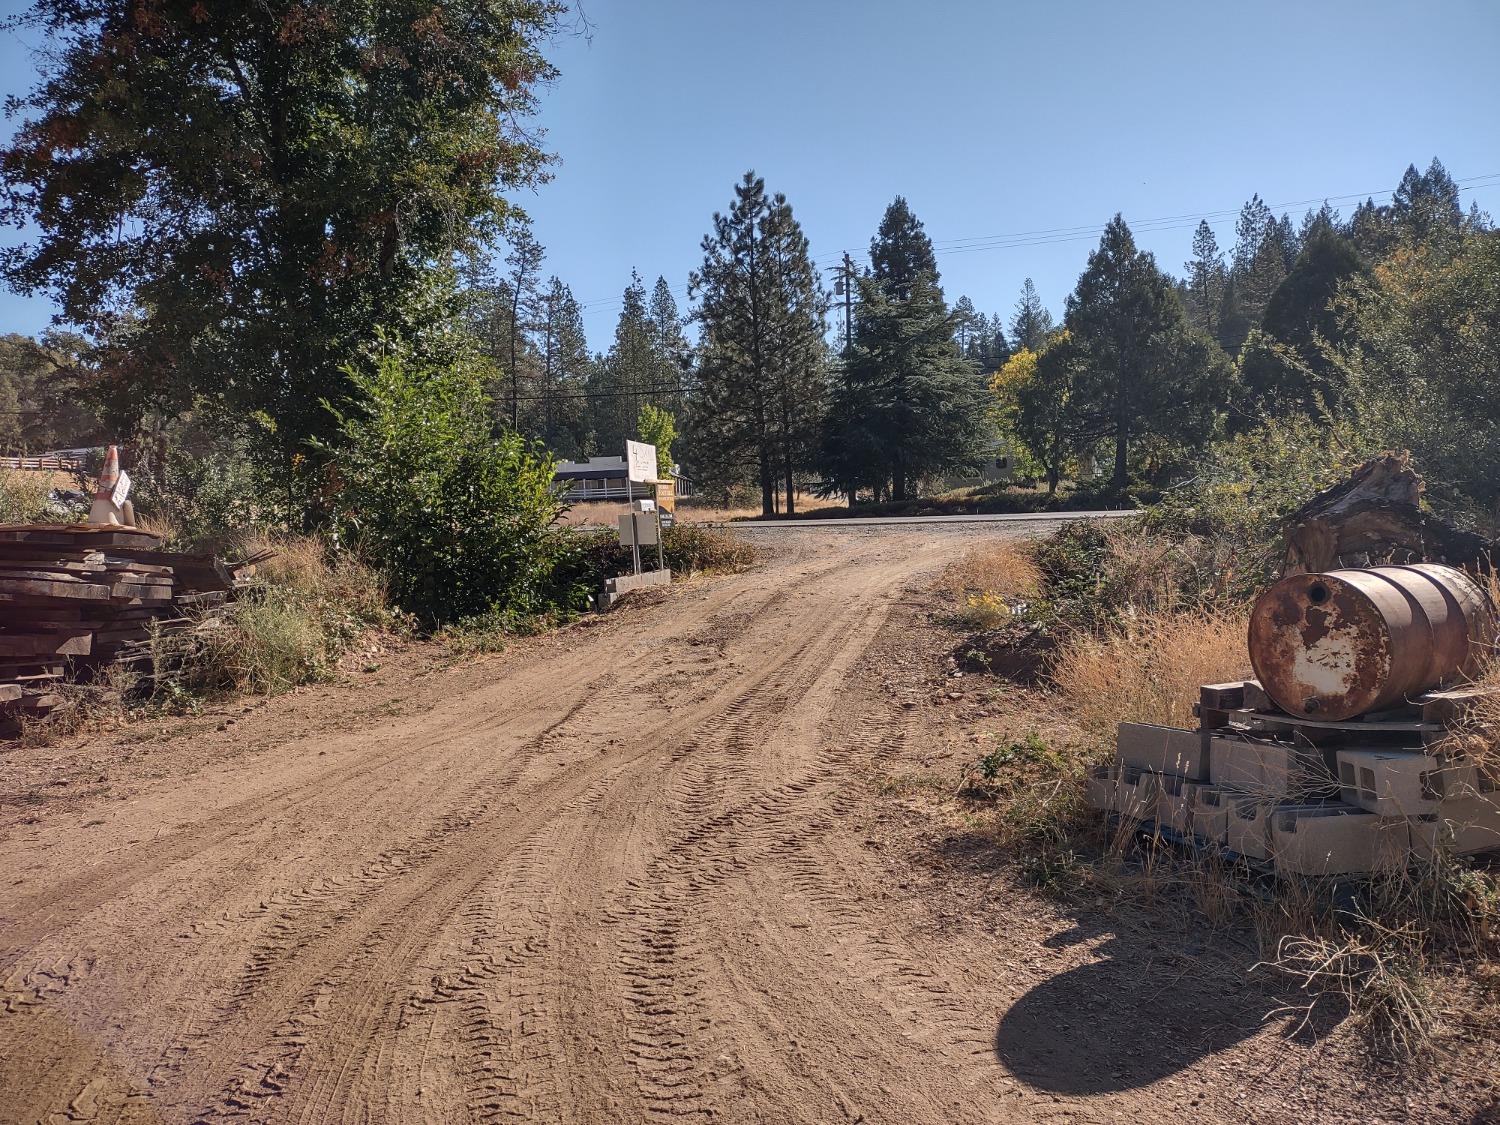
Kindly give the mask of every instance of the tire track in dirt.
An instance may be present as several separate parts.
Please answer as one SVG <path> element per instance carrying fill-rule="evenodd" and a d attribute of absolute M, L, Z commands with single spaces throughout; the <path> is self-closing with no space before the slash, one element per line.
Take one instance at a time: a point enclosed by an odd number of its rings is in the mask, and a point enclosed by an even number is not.
<path fill-rule="evenodd" d="M 337 929 L 304 936 L 297 946 L 297 958 L 273 989 L 265 978 L 258 981 L 254 999 L 237 997 L 235 1023 L 218 1029 L 218 1037 L 240 1045 L 272 1030 L 263 1018 L 255 1028 L 253 1012 L 269 1007 L 274 1014 L 283 1010 L 288 996 L 300 994 L 302 1006 L 315 1012 L 349 980 L 394 981 L 429 931 L 443 925 L 451 909 L 468 893 L 470 877 L 476 882 L 487 874 L 459 849 L 433 850 L 426 858 L 436 860 L 436 870 L 416 869 L 419 890 L 403 889 L 402 872 L 380 868 L 383 879 L 366 909 L 353 906 L 339 913 Z M 358 1022 L 348 1012 L 381 1012 L 363 998 L 351 1005 L 339 1005 L 343 1015 L 332 1011 L 314 1028 L 308 1018 L 291 1027 L 282 1025 L 276 1043 L 239 1070 L 211 1111 L 229 1115 L 242 1111 L 256 1099 L 284 1094 L 293 1082 L 288 1058 L 302 1055 L 309 1039 L 325 1028 L 343 1037 Z M 648 747 L 670 740 L 676 731 L 689 732 L 774 674 L 781 664 L 774 656 L 745 678 L 719 689 L 708 702 L 683 717 L 673 717 L 642 733 L 639 741 Z M 537 830 L 579 796 L 584 783 L 571 778 L 565 794 L 549 794 L 544 807 L 530 811 L 523 822 L 528 830 Z M 340 1069 L 369 1046 L 363 1038 L 334 1046 Z M 482 813 L 468 813 L 462 818 L 464 831 L 485 834 L 490 825 Z M 510 853 L 509 840 L 492 838 L 487 852 L 499 863 Z M 627 761 L 648 755 L 650 750 L 613 750 L 609 756 Z M 218 1069 L 210 1060 L 199 1060 L 196 1068 Z M 328 970 L 313 980 L 315 966 Z M 399 932 L 390 922 L 400 917 Z M 488 821 L 504 819 L 506 810 Z M 364 1021 L 376 1027 L 380 1019 Z"/>
<path fill-rule="evenodd" d="M 27 1086 L 16 1112 L 39 1119 L 87 1092 L 106 1119 L 306 1121 L 447 1120 L 621 1121 L 736 1114 L 744 1097 L 798 1109 L 786 1120 L 813 1120 L 838 1105 L 840 1080 L 814 1075 L 749 1036 L 797 1026 L 766 993 L 767 980 L 796 980 L 819 1000 L 844 999 L 848 1008 L 814 1022 L 825 1038 L 854 1017 L 888 1028 L 910 1011 L 937 1022 L 926 1041 L 948 1049 L 972 1030 L 964 1005 L 949 1003 L 949 983 L 884 934 L 827 859 L 809 859 L 839 832 L 860 747 L 882 717 L 839 714 L 840 688 L 878 630 L 903 580 L 955 553 L 920 539 L 818 538 L 765 573 L 725 581 L 689 604 L 685 592 L 626 630 L 618 620 L 497 685 L 400 724 L 387 741 L 228 804 L 133 857 L 107 860 L 7 909 L 5 987 L 20 997 L 0 1019 L 0 1081 L 46 1056 L 45 1076 Z M 71 1028 L 106 1018 L 121 982 L 110 944 L 166 924 L 173 924 L 201 981 L 169 980 L 171 954 L 132 953 L 135 970 L 168 985 L 159 1005 L 89 1046 L 70 1043 Z M 342 868 L 320 859 L 322 811 L 376 800 L 387 818 L 407 793 L 412 823 L 394 840 L 364 831 Z M 267 893 L 254 849 L 271 832 L 304 835 L 310 853 L 291 882 Z M 812 917 L 861 965 L 858 981 L 833 973 L 784 914 Z M 725 942 L 765 922 L 788 963 L 772 966 Z M 166 889 L 156 916 L 125 920 L 119 912 L 153 886 Z M 670 693 L 645 710 L 633 689 L 644 681 Z M 85 951 L 95 964 L 53 961 L 59 943 Z M 927 1121 L 938 1101 L 924 1092 L 907 1099 Z M 240 887 L 211 872 L 232 865 L 254 880 Z M 758 1090 L 730 1089 L 749 1066 L 760 1074 Z M 188 893 L 217 897 L 186 909 Z"/>

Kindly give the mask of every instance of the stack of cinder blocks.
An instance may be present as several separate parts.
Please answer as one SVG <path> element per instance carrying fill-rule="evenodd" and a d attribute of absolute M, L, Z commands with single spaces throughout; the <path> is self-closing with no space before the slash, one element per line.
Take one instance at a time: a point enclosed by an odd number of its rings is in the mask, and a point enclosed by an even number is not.
<path fill-rule="evenodd" d="M 1279 874 L 1348 875 L 1401 867 L 1447 853 L 1469 855 L 1500 849 L 1500 784 L 1456 749 L 1448 728 L 1475 696 L 1467 692 L 1433 692 L 1397 711 L 1336 724 L 1297 720 L 1277 710 L 1255 681 L 1202 686 L 1196 730 L 1131 723 L 1120 724 L 1115 762 L 1094 771 L 1087 784 L 1091 805 L 1175 840 L 1273 866 Z"/>

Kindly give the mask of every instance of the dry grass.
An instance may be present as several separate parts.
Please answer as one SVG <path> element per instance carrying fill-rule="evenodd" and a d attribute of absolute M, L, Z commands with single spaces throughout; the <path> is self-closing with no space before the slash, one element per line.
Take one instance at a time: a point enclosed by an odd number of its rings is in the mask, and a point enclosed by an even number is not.
<path fill-rule="evenodd" d="M 300 684 L 329 678 L 339 659 L 369 630 L 400 628 L 404 622 L 389 608 L 384 583 L 378 574 L 348 553 L 331 554 L 322 540 L 298 535 L 272 538 L 254 537 L 243 543 L 244 554 L 274 551 L 270 559 L 257 565 L 258 586 L 235 603 L 224 625 L 190 636 L 188 652 L 162 652 L 161 665 L 182 664 L 182 674 L 158 686 L 158 693 L 219 694 L 229 692 L 275 693 Z"/>
<path fill-rule="evenodd" d="M 1079 631 L 1069 635 L 1056 656 L 1050 674 L 1059 691 L 1062 705 L 1080 727 L 1099 744 L 1112 743 L 1118 723 L 1128 721 L 1177 726 L 1194 726 L 1192 710 L 1200 685 L 1246 678 L 1250 673 L 1246 648 L 1247 616 L 1241 611 L 1217 611 L 1192 614 L 1157 610 L 1127 618 L 1119 627 L 1097 635 Z"/>
<path fill-rule="evenodd" d="M 50 511 L 51 474 L 47 474 L 0 469 L 0 523 L 50 522 L 58 517 Z"/>
<path fill-rule="evenodd" d="M 959 606 L 969 597 L 988 595 L 1029 600 L 1040 596 L 1041 576 L 1029 553 L 1019 544 L 1006 541 L 974 549 L 946 570 L 938 580 L 937 589 Z"/>
<path fill-rule="evenodd" d="M 944 571 L 935 587 L 950 605 L 949 622 L 953 627 L 968 632 L 986 632 L 998 629 L 1010 623 L 1040 596 L 1042 578 L 1029 553 L 1016 543 L 1003 542 L 974 549 Z"/>

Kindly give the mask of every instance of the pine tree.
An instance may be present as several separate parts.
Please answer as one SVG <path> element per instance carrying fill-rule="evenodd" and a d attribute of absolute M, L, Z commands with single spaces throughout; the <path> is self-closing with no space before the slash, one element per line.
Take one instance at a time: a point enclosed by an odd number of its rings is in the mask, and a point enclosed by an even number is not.
<path fill-rule="evenodd" d="M 970 298 L 965 295 L 958 299 L 953 308 L 954 330 L 954 340 L 960 354 L 967 359 L 972 358 L 971 351 L 980 326 L 980 316 Z"/>
<path fill-rule="evenodd" d="M 521 228 L 511 239 L 511 251 L 507 258 L 510 269 L 505 281 L 507 309 L 505 342 L 501 360 L 504 366 L 504 395 L 499 400 L 502 416 L 514 432 L 522 429 L 520 419 L 524 389 L 534 374 L 530 336 L 536 327 L 540 296 L 538 289 L 539 272 L 546 251 L 525 228 Z"/>
<path fill-rule="evenodd" d="M 1248 326 L 1253 327 L 1260 324 L 1268 301 L 1287 273 L 1287 230 L 1280 222 L 1272 220 L 1264 229 L 1260 246 L 1252 258 L 1248 269 L 1237 277 L 1237 295 L 1240 309 Z M 1237 347 L 1243 342 L 1237 339 L 1233 344 Z"/>
<path fill-rule="evenodd" d="M 1082 442 L 1110 438 L 1116 446 L 1112 486 L 1120 491 L 1129 483 L 1129 448 L 1134 439 L 1153 435 L 1191 446 L 1206 439 L 1228 395 L 1230 366 L 1222 351 L 1208 338 L 1191 330 L 1170 280 L 1157 267 L 1152 255 L 1139 250 L 1123 217 L 1117 214 L 1108 226 L 1067 304 L 1066 325 L 1076 346 L 1082 350 L 1068 407 L 1073 435 Z"/>
<path fill-rule="evenodd" d="M 997 312 L 989 318 L 988 329 L 982 342 L 982 368 L 987 371 L 999 371 L 1015 352 L 1006 336 L 1002 316 Z"/>
<path fill-rule="evenodd" d="M 1425 173 L 1418 174 L 1414 165 L 1409 165 L 1394 195 L 1390 209 L 1393 224 L 1407 243 L 1417 245 L 1431 243 L 1445 249 L 1452 249 L 1463 226 L 1463 214 L 1457 186 L 1440 161 L 1435 156 Z"/>
<path fill-rule="evenodd" d="M 588 447 L 588 413 L 584 396 L 591 372 L 591 366 L 581 310 L 570 289 L 554 275 L 542 297 L 539 339 L 541 366 L 541 385 L 539 393 L 537 436 L 552 452 L 570 459 L 582 457 Z"/>
<path fill-rule="evenodd" d="M 1253 261 L 1260 249 L 1268 229 L 1275 220 L 1269 208 L 1256 193 L 1243 205 L 1236 223 L 1236 241 L 1232 252 L 1231 270 L 1241 283 L 1250 273 Z"/>
<path fill-rule="evenodd" d="M 977 461 L 989 434 L 986 386 L 975 365 L 963 357 L 955 340 L 958 315 L 949 312 L 939 283 L 931 245 L 904 201 L 898 198 L 887 211 L 871 249 L 872 270 L 860 283 L 860 300 L 855 329 L 855 346 L 841 370 L 824 444 L 824 473 L 851 493 L 862 483 L 882 491 L 888 482 L 892 499 L 905 500 L 918 479 Z"/>
<path fill-rule="evenodd" d="M 1352 244 L 1363 259 L 1370 262 L 1377 262 L 1384 259 L 1397 242 L 1398 235 L 1391 218 L 1389 208 L 1377 206 L 1371 198 L 1357 206 L 1351 217 L 1347 233 Z"/>
<path fill-rule="evenodd" d="M 658 276 L 652 292 L 648 313 L 653 332 L 653 344 L 659 360 L 658 384 L 667 386 L 679 385 L 689 361 L 691 349 L 683 331 L 683 321 L 675 298 L 664 277 Z M 683 399 L 681 391 L 659 391 L 650 395 L 650 401 L 658 407 L 677 415 L 681 415 Z"/>
<path fill-rule="evenodd" d="M 1051 315 L 1042 303 L 1031 278 L 1027 277 L 1023 284 L 1021 295 L 1017 302 L 1010 324 L 1011 330 L 1011 341 L 1015 347 L 1037 351 L 1053 326 Z"/>
<path fill-rule="evenodd" d="M 898 195 L 887 209 L 870 247 L 871 273 L 892 300 L 904 300 L 910 296 L 912 287 L 920 277 L 929 277 L 936 284 L 940 279 L 932 244 L 921 223 L 912 212 L 904 198 Z"/>
<path fill-rule="evenodd" d="M 624 455 L 626 440 L 633 439 L 640 407 L 652 390 L 660 371 L 653 327 L 648 314 L 645 288 L 639 275 L 633 271 L 631 283 L 625 290 L 612 346 L 596 369 L 590 388 L 590 424 L 594 452 L 604 455 Z"/>
<path fill-rule="evenodd" d="M 1192 241 L 1192 259 L 1185 264 L 1189 319 L 1196 329 L 1216 338 L 1219 331 L 1227 272 L 1223 255 L 1218 246 L 1214 232 L 1206 221 L 1200 221 Z"/>
<path fill-rule="evenodd" d="M 695 469 L 709 483 L 730 484 L 742 478 L 744 465 L 753 465 L 761 490 L 763 515 L 774 514 L 777 485 L 785 486 L 789 513 L 794 510 L 795 472 L 810 461 L 826 395 L 825 318 L 828 303 L 808 254 L 808 243 L 783 194 L 768 196 L 763 179 L 748 171 L 735 189 L 735 198 L 727 214 L 715 213 L 712 232 L 703 239 L 704 264 L 690 276 L 690 293 L 700 302 L 695 316 L 701 326 L 700 361 L 687 411 Z"/>
<path fill-rule="evenodd" d="M 1296 263 L 1268 302 L 1261 331 L 1251 334 L 1241 361 L 1241 377 L 1255 404 L 1281 412 L 1298 409 L 1314 415 L 1322 404 L 1333 404 L 1337 390 L 1332 368 L 1322 351 L 1322 344 L 1337 345 L 1345 339 L 1339 317 L 1330 305 L 1340 286 L 1354 277 L 1369 276 L 1352 244 L 1328 224 L 1315 224 Z"/>
<path fill-rule="evenodd" d="M 1339 211 L 1325 200 L 1323 204 L 1316 212 L 1309 210 L 1305 215 L 1298 233 L 1298 248 L 1305 248 L 1310 237 L 1318 230 L 1328 230 L 1339 231 L 1342 225 Z"/>

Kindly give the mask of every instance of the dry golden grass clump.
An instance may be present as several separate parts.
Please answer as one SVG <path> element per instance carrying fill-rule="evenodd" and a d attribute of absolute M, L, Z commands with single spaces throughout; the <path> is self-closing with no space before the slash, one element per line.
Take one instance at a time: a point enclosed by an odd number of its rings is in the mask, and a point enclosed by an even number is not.
<path fill-rule="evenodd" d="M 1041 575 L 1029 553 L 1022 545 L 1008 540 L 975 548 L 946 570 L 939 579 L 938 590 L 960 605 L 969 597 L 986 595 L 1032 599 L 1039 595 L 1041 588 Z"/>
<path fill-rule="evenodd" d="M 370 628 L 399 628 L 403 622 L 389 607 L 384 582 L 376 572 L 348 553 L 331 553 L 321 539 L 305 536 L 254 537 L 247 539 L 240 550 L 246 557 L 274 552 L 255 569 L 259 584 L 236 602 L 224 625 L 192 635 L 190 651 L 183 653 L 179 683 L 185 691 L 210 693 L 240 691 L 268 693 L 328 678 L 339 658 Z M 172 654 L 163 652 L 163 663 L 171 664 Z"/>
<path fill-rule="evenodd" d="M 1050 676 L 1069 715 L 1094 741 L 1112 744 L 1119 722 L 1143 722 L 1190 727 L 1196 723 L 1191 710 L 1201 684 L 1243 679 L 1250 674 L 1246 645 L 1247 613 L 1233 609 L 1193 613 L 1153 610 L 1126 619 L 1119 625 L 1098 634 L 1075 630 L 1065 639 L 1053 660 Z"/>

